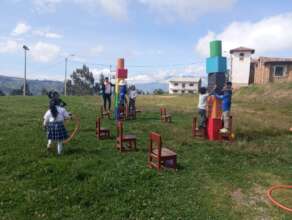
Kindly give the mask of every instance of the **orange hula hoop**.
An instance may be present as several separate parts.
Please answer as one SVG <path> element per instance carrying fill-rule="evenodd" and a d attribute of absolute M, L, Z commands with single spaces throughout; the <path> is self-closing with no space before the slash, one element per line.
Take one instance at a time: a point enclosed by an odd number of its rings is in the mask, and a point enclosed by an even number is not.
<path fill-rule="evenodd" d="M 267 195 L 269 199 L 273 204 L 279 208 L 292 213 L 292 208 L 287 207 L 279 202 L 275 199 L 272 196 L 273 191 L 277 189 L 292 189 L 292 186 L 284 185 L 274 185 L 276 186 L 272 186 L 267 192 Z"/>
<path fill-rule="evenodd" d="M 75 126 L 74 130 L 67 139 L 63 141 L 63 144 L 67 144 L 73 139 L 74 139 L 78 132 L 79 132 L 80 128 L 80 118 L 77 116 L 72 116 L 70 120 L 73 120 L 75 122 Z"/>

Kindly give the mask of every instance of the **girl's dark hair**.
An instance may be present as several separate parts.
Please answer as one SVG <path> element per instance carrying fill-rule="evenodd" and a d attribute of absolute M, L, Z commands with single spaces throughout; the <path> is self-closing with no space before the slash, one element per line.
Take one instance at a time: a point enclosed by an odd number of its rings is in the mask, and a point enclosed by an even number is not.
<path fill-rule="evenodd" d="M 49 106 L 51 113 L 54 119 L 58 116 L 57 104 L 55 100 L 51 100 Z"/>
<path fill-rule="evenodd" d="M 206 94 L 207 90 L 205 87 L 201 87 L 199 91 L 201 95 L 202 93 L 202 95 Z"/>

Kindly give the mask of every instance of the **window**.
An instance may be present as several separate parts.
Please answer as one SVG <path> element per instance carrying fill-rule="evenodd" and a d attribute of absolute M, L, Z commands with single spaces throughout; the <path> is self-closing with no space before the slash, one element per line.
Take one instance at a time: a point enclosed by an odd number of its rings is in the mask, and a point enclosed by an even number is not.
<path fill-rule="evenodd" d="M 274 75 L 276 77 L 282 77 L 286 75 L 286 70 L 285 66 L 281 65 L 278 65 L 274 66 L 273 76 Z"/>
<path fill-rule="evenodd" d="M 183 90 L 180 92 L 183 94 L 186 92 Z"/>
<path fill-rule="evenodd" d="M 178 91 L 177 90 L 173 90 L 173 93 L 177 93 Z"/>
<path fill-rule="evenodd" d="M 174 83 L 174 86 L 178 86 L 178 83 Z"/>
<path fill-rule="evenodd" d="M 189 94 L 194 94 L 194 91 L 191 91 L 190 89 Z"/>
<path fill-rule="evenodd" d="M 244 53 L 240 53 L 239 57 L 240 61 L 243 61 L 244 59 Z"/>
<path fill-rule="evenodd" d="M 182 86 L 182 88 L 185 88 L 185 83 L 183 83 Z"/>
<path fill-rule="evenodd" d="M 194 83 L 190 83 L 189 86 L 192 87 L 194 86 Z"/>

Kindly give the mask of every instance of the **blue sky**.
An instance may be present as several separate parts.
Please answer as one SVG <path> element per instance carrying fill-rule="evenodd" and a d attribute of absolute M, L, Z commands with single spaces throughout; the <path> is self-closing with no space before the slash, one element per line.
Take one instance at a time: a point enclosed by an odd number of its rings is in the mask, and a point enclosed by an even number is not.
<path fill-rule="evenodd" d="M 69 72 L 83 64 L 87 64 L 97 76 L 102 71 L 107 72 L 110 64 L 114 65 L 117 57 L 125 57 L 131 80 L 137 83 L 148 82 L 162 82 L 171 77 L 183 75 L 199 75 L 204 74 L 204 63 L 208 53 L 208 41 L 215 39 L 223 39 L 224 51 L 228 52 L 233 47 L 244 46 L 256 49 L 256 56 L 292 56 L 292 0 L 271 1 L 257 0 L 253 1 L 239 0 L 179 0 L 36 0 L 2 0 L 0 4 L 1 8 L 0 41 L 0 74 L 22 77 L 23 73 L 23 57 L 22 44 L 30 46 L 28 61 L 28 78 L 49 79 L 63 80 L 64 76 L 64 58 L 70 54 L 76 54 L 69 59 Z"/>

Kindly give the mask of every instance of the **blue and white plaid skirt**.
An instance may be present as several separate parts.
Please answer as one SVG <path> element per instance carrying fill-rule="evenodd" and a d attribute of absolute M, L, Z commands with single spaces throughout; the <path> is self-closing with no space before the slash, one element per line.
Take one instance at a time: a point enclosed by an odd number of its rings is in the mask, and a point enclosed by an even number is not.
<path fill-rule="evenodd" d="M 68 138 L 68 134 L 66 130 L 63 122 L 49 122 L 47 128 L 48 138 L 49 140 L 60 141 L 66 140 Z"/>

